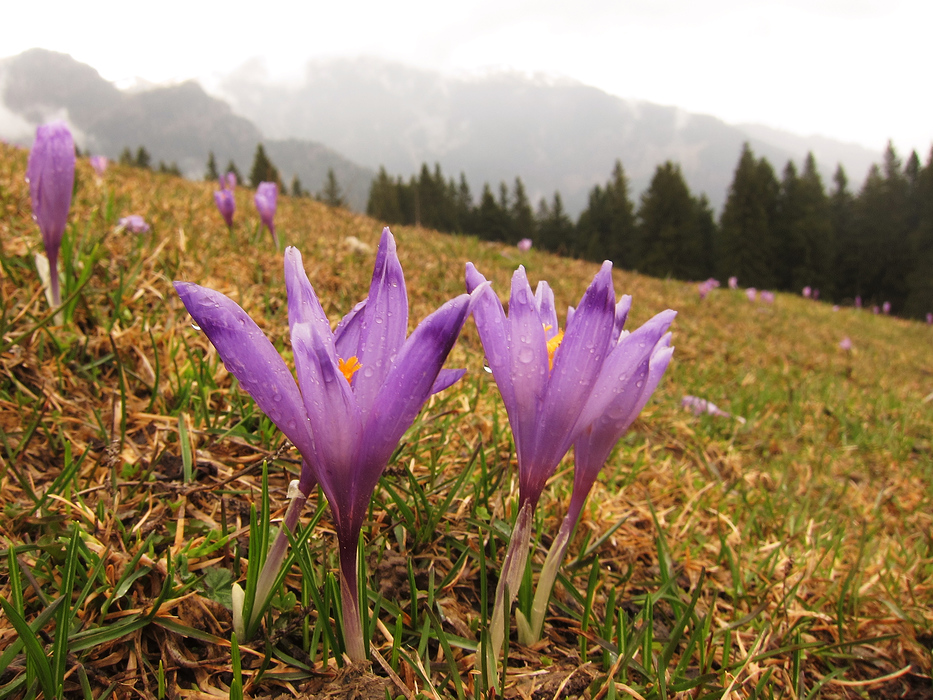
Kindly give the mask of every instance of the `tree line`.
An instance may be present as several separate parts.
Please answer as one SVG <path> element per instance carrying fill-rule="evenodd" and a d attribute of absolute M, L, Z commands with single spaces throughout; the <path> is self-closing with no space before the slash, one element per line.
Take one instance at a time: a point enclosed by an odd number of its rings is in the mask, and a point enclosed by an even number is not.
<path fill-rule="evenodd" d="M 745 143 L 723 208 L 718 219 L 705 196 L 691 193 L 678 164 L 668 161 L 658 166 L 636 209 L 623 166 L 618 160 L 607 182 L 590 190 L 587 206 L 574 222 L 564 209 L 559 191 L 533 208 L 520 178 L 499 185 L 497 193 L 486 182 L 477 203 L 463 174 L 457 179 L 445 178 L 439 165 L 423 165 L 417 177 L 392 177 L 381 167 L 371 186 L 366 213 L 389 224 L 417 225 L 512 244 L 529 237 L 538 248 L 598 262 L 609 258 L 615 266 L 653 276 L 692 280 L 736 276 L 743 286 L 798 293 L 806 286 L 820 290 L 821 299 L 850 304 L 858 297 L 866 304 L 890 303 L 893 313 L 918 318 L 933 310 L 933 150 L 924 166 L 914 151 L 904 164 L 889 142 L 881 165 L 873 165 L 860 189 L 854 193 L 842 165 L 837 166 L 831 188 L 827 192 L 811 152 L 800 169 L 790 160 L 779 177 L 766 158 L 758 158 Z"/>

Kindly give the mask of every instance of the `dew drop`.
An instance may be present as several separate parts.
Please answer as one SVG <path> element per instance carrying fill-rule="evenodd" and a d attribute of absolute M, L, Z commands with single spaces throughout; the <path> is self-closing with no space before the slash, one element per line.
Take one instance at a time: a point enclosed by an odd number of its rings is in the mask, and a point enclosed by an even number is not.
<path fill-rule="evenodd" d="M 531 348 L 527 346 L 523 346 L 519 351 L 517 358 L 520 363 L 527 364 L 531 363 L 534 358 L 534 354 Z"/>

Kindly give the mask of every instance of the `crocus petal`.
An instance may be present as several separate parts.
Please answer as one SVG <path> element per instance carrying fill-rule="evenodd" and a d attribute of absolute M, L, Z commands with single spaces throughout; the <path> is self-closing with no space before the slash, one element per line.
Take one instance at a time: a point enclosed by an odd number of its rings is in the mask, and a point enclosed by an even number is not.
<path fill-rule="evenodd" d="M 227 369 L 262 410 L 296 447 L 308 463 L 317 465 L 316 452 L 302 397 L 291 373 L 277 350 L 245 311 L 236 303 L 221 293 L 188 282 L 175 282 L 174 286 L 189 313 L 217 350 Z"/>
<path fill-rule="evenodd" d="M 362 313 L 368 299 L 364 299 L 353 307 L 340 321 L 334 330 L 337 356 L 345 360 L 359 355 L 360 331 L 363 317 Z"/>
<path fill-rule="evenodd" d="M 354 380 L 353 387 L 363 416 L 368 415 L 372 408 L 375 397 L 386 378 L 406 337 L 408 320 L 408 302 L 403 272 L 397 256 L 394 238 L 386 226 L 382 234 L 367 302 L 362 318 L 358 358 L 362 366 Z"/>
<path fill-rule="evenodd" d="M 607 353 L 614 322 L 615 302 L 612 286 L 611 263 L 605 263 L 595 277 L 582 298 L 565 333 L 563 340 L 554 357 L 554 364 L 546 390 L 542 411 L 534 425 L 534 448 L 536 457 L 531 468 L 534 472 L 522 476 L 522 487 L 528 489 L 528 496 L 535 500 L 554 469 L 575 438 L 574 426 L 594 386 Z"/>
<path fill-rule="evenodd" d="M 470 311 L 472 295 L 463 294 L 448 302 L 423 320 L 404 344 L 393 367 L 379 391 L 364 432 L 365 450 L 377 462 L 381 461 L 384 466 L 402 435 L 411 425 L 434 386 L 446 358 L 454 344 Z"/>
<path fill-rule="evenodd" d="M 548 383 L 549 361 L 544 326 L 537 310 L 537 306 L 525 273 L 524 266 L 520 266 L 513 275 L 508 315 L 509 335 L 508 351 L 510 360 L 509 373 L 514 399 L 515 417 L 510 412 L 510 422 L 513 432 L 519 464 L 527 463 L 526 459 L 536 447 L 534 438 L 541 406 Z M 500 379 L 496 376 L 497 385 Z"/>
<path fill-rule="evenodd" d="M 461 379 L 466 373 L 466 369 L 442 369 L 430 390 L 431 395 L 438 393 L 448 388 Z"/>
<path fill-rule="evenodd" d="M 501 303 L 484 276 L 479 273 L 471 263 L 466 264 L 466 288 L 471 294 L 482 286 L 483 290 L 476 295 L 472 311 L 474 320 L 479 331 L 487 362 L 497 384 L 511 423 L 517 422 L 517 407 L 510 370 L 510 358 L 506 350 L 509 346 L 509 332 L 507 319 Z"/>
<path fill-rule="evenodd" d="M 350 491 L 354 480 L 353 467 L 356 461 L 361 434 L 360 412 L 350 387 L 338 366 L 333 335 L 326 317 L 303 268 L 300 253 L 293 247 L 287 247 L 285 257 L 285 276 L 288 301 L 289 321 L 297 374 L 312 434 L 316 436 L 318 478 L 335 513 L 335 519 L 339 519 L 343 500 L 339 494 Z"/>
<path fill-rule="evenodd" d="M 556 335 L 559 331 L 553 291 L 550 287 L 547 282 L 542 280 L 538 284 L 536 288 L 535 297 L 537 307 L 540 318 L 546 329 L 546 337 L 549 339 Z"/>
<path fill-rule="evenodd" d="M 608 413 L 612 404 L 623 394 L 631 395 L 635 382 L 632 378 L 642 364 L 646 363 L 658 342 L 664 337 L 676 314 L 674 310 L 666 310 L 656 315 L 643 325 L 622 339 L 611 352 L 604 363 L 594 389 L 580 415 L 578 428 L 592 424 Z"/>
<path fill-rule="evenodd" d="M 624 328 L 632 303 L 632 296 L 626 294 L 621 297 L 616 305 L 613 333 L 614 338 L 613 345 L 617 343 Z"/>

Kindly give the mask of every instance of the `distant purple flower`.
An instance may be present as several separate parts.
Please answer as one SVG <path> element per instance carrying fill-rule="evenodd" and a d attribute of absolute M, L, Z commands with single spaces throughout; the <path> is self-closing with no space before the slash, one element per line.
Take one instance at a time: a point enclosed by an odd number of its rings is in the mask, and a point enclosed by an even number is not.
<path fill-rule="evenodd" d="M 817 288 L 813 288 L 812 295 L 813 300 L 819 300 L 820 296 L 820 290 Z"/>
<path fill-rule="evenodd" d="M 882 312 L 885 316 L 886 315 L 890 314 L 891 309 L 891 305 L 889 301 L 885 301 L 882 305 Z"/>
<path fill-rule="evenodd" d="M 238 183 L 236 174 L 232 171 L 228 171 L 225 176 L 221 178 L 221 188 L 233 191 L 236 187 Z"/>
<path fill-rule="evenodd" d="M 277 250 L 279 244 L 275 229 L 274 217 L 276 212 L 278 188 L 277 184 L 272 182 L 261 182 L 258 186 L 254 199 L 255 205 L 260 215 L 261 221 L 271 232 L 274 244 Z"/>
<path fill-rule="evenodd" d="M 872 308 L 872 313 L 876 315 L 879 314 L 880 310 L 878 306 L 879 305 L 873 305 Z"/>
<path fill-rule="evenodd" d="M 802 296 L 805 298 L 811 298 L 812 292 L 811 287 L 809 286 L 805 286 L 802 291 Z"/>
<path fill-rule="evenodd" d="M 216 205 L 224 220 L 228 228 L 232 229 L 234 216 L 236 205 L 234 195 L 232 191 L 228 189 L 221 189 L 214 192 L 214 197 Z"/>
<path fill-rule="evenodd" d="M 832 311 L 834 312 L 838 312 L 840 309 L 839 305 L 837 304 L 836 304 L 832 306 Z"/>
<path fill-rule="evenodd" d="M 133 233 L 140 234 L 148 232 L 150 228 L 149 224 L 145 221 L 143 217 L 139 215 L 129 215 L 118 220 L 118 226 Z"/>
<path fill-rule="evenodd" d="M 728 279 L 728 285 L 729 289 L 734 290 L 738 288 L 738 281 L 736 276 L 730 276 Z"/>
<path fill-rule="evenodd" d="M 517 246 L 520 251 L 525 252 L 529 251 L 532 247 L 532 240 L 528 238 L 523 238 L 518 242 Z"/>
<path fill-rule="evenodd" d="M 34 217 L 41 231 L 50 271 L 52 306 L 60 306 L 61 302 L 57 262 L 62 238 L 68 217 L 74 183 L 75 161 L 75 150 L 73 138 L 65 122 L 57 121 L 38 127 L 35 140 L 28 159 L 27 174 Z"/>
<path fill-rule="evenodd" d="M 863 305 L 861 296 L 857 295 L 854 300 L 855 308 L 860 309 L 861 309 Z"/>
<path fill-rule="evenodd" d="M 106 171 L 109 163 L 107 157 L 100 155 L 90 156 L 89 163 L 99 177 L 102 177 Z"/>
<path fill-rule="evenodd" d="M 933 325 L 933 313 L 929 312 L 926 315 L 926 323 L 929 325 Z"/>
<path fill-rule="evenodd" d="M 719 282 L 712 278 L 710 278 L 698 284 L 698 292 L 701 299 L 705 299 L 709 292 L 715 288 L 719 286 Z"/>
<path fill-rule="evenodd" d="M 185 282 L 175 282 L 175 288 L 192 317 L 214 345 L 228 370 L 302 454 L 303 466 L 298 488 L 305 498 L 316 483 L 320 483 L 330 505 L 339 546 L 344 635 L 349 656 L 356 662 L 365 658 L 366 641 L 363 636 L 357 590 L 357 552 L 360 533 L 374 489 L 402 435 L 408 429 L 430 395 L 453 384 L 465 371 L 441 369 L 470 311 L 472 298 L 465 293 L 450 301 L 422 321 L 408 338 L 408 303 L 403 273 L 397 256 L 394 238 L 386 227 L 382 235 L 368 297 L 354 307 L 333 330 L 304 270 L 300 253 L 293 246 L 285 249 L 285 275 L 292 349 L 299 385 L 271 343 L 238 304 L 218 292 Z"/>
<path fill-rule="evenodd" d="M 838 344 L 841 350 L 848 352 L 852 350 L 852 343 L 851 339 L 846 335 Z"/>
<path fill-rule="evenodd" d="M 750 301 L 755 301 L 757 296 L 757 291 L 754 287 L 750 287 L 745 290 L 746 297 Z"/>
<path fill-rule="evenodd" d="M 682 397 L 681 406 L 698 416 L 705 414 L 722 417 L 733 417 L 731 414 L 721 409 L 712 402 L 705 399 L 690 395 Z M 745 419 L 741 417 L 735 417 L 740 423 L 745 423 Z"/>
<path fill-rule="evenodd" d="M 765 290 L 762 290 L 759 295 L 760 301 L 770 304 L 774 304 L 775 296 L 773 292 Z"/>

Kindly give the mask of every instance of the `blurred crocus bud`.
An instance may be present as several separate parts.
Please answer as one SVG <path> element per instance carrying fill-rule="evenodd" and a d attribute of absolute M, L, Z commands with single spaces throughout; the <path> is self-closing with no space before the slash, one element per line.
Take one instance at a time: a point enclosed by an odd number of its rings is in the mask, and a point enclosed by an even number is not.
<path fill-rule="evenodd" d="M 856 309 L 861 309 L 862 307 L 862 300 L 861 296 L 856 296 L 854 301 Z"/>
<path fill-rule="evenodd" d="M 747 297 L 749 301 L 755 301 L 757 296 L 757 290 L 753 287 L 748 287 L 745 291 Z"/>
<path fill-rule="evenodd" d="M 215 202 L 228 227 L 232 228 L 235 209 L 235 200 L 232 190 L 226 189 L 222 189 L 214 192 Z"/>
<path fill-rule="evenodd" d="M 232 171 L 225 174 L 225 180 L 222 184 L 224 188 L 232 191 L 236 188 L 237 184 L 237 179 L 236 174 Z"/>
<path fill-rule="evenodd" d="M 885 301 L 882 306 L 882 310 L 883 314 L 887 315 L 890 314 L 891 309 L 891 305 L 889 301 Z"/>
<path fill-rule="evenodd" d="M 277 184 L 273 182 L 261 182 L 258 186 L 254 199 L 255 205 L 260 215 L 261 221 L 270 231 L 277 250 L 278 248 L 278 240 L 275 229 L 274 217 L 276 212 L 278 188 Z"/>
<path fill-rule="evenodd" d="M 728 285 L 730 289 L 734 290 L 738 288 L 738 281 L 736 276 L 730 276 L 728 279 Z"/>
<path fill-rule="evenodd" d="M 106 171 L 109 163 L 107 157 L 100 155 L 90 156 L 89 163 L 99 177 L 102 177 Z"/>
<path fill-rule="evenodd" d="M 140 234 L 148 232 L 150 228 L 149 224 L 145 221 L 143 217 L 139 215 L 129 215 L 118 220 L 118 226 L 133 233 Z"/>
<path fill-rule="evenodd" d="M 532 245 L 532 240 L 528 238 L 522 238 L 517 244 L 518 249 L 523 252 L 526 252 L 531 249 Z"/>
<path fill-rule="evenodd" d="M 29 158 L 27 172 L 34 217 L 41 231 L 50 269 L 50 287 L 53 306 L 59 306 L 61 301 L 57 268 L 58 255 L 69 212 L 74 183 L 75 161 L 75 150 L 73 138 L 65 122 L 57 121 L 38 127 L 36 137 Z"/>
<path fill-rule="evenodd" d="M 773 304 L 775 297 L 774 293 L 770 291 L 761 291 L 759 296 L 761 301 L 769 304 Z"/>
<path fill-rule="evenodd" d="M 802 291 L 802 296 L 805 298 L 811 298 L 812 292 L 811 287 L 809 286 L 805 286 Z"/>
<path fill-rule="evenodd" d="M 844 351 L 848 352 L 852 350 L 852 342 L 850 338 L 846 335 L 839 343 L 839 347 Z"/>
<path fill-rule="evenodd" d="M 927 313 L 926 316 L 926 323 L 929 325 L 933 325 L 933 313 Z"/>

